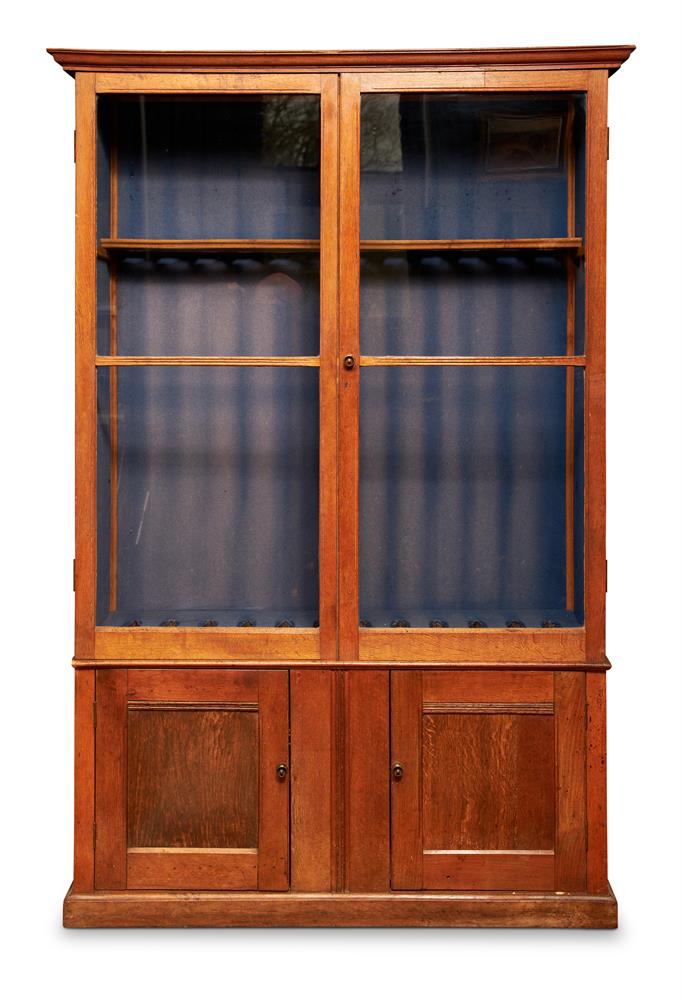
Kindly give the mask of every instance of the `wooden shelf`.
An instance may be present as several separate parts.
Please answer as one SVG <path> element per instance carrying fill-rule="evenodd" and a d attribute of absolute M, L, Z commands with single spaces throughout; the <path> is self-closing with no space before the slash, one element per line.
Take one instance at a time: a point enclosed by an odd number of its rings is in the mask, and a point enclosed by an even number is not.
<path fill-rule="evenodd" d="M 320 240 L 286 239 L 230 239 L 178 240 L 106 238 L 99 241 L 100 250 L 105 254 L 128 252 L 170 253 L 175 254 L 204 252 L 233 252 L 237 251 L 254 252 L 282 251 L 297 252 L 319 252 Z M 583 251 L 583 240 L 578 237 L 560 237 L 556 238 L 428 240 L 360 240 L 360 252 L 388 251 L 393 252 L 416 251 L 470 251 L 474 252 L 503 250 L 508 251 Z"/>
<path fill-rule="evenodd" d="M 175 254 L 199 252 L 250 251 L 262 252 L 273 251 L 313 252 L 319 250 L 320 240 L 291 239 L 227 239 L 182 240 L 107 238 L 99 241 L 99 248 L 107 253 L 132 251 L 145 252 L 169 252 Z"/>
<path fill-rule="evenodd" d="M 388 251 L 399 252 L 411 250 L 453 250 L 474 251 L 515 250 L 581 251 L 583 247 L 583 239 L 578 237 L 552 238 L 492 239 L 424 240 L 360 240 L 361 251 Z"/>

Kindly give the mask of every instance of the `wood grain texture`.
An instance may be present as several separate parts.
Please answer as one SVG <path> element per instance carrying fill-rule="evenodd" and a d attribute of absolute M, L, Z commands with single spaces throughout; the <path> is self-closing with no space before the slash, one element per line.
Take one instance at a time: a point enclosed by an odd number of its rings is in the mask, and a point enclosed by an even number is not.
<path fill-rule="evenodd" d="M 285 669 L 259 672 L 259 820 L 258 843 L 258 889 L 263 890 L 286 890 L 289 886 L 289 841 L 290 779 L 289 772 L 283 780 L 277 777 L 276 768 L 283 763 L 289 768 L 289 676 Z"/>
<path fill-rule="evenodd" d="M 391 356 L 360 356 L 359 363 L 362 367 L 411 366 L 471 366 L 558 367 L 583 367 L 586 363 L 585 358 L 580 356 L 516 356 L 504 357 L 482 356 Z"/>
<path fill-rule="evenodd" d="M 127 671 L 122 669 L 97 672 L 95 685 L 96 701 L 96 751 L 95 806 L 96 835 L 95 846 L 95 889 L 126 889 L 126 789 L 127 713 L 126 709 Z"/>
<path fill-rule="evenodd" d="M 226 711 L 196 705 L 194 711 L 180 711 L 159 707 L 128 711 L 128 828 L 127 843 L 129 848 L 257 848 L 259 827 L 258 716 L 256 711 Z M 179 882 L 173 888 L 184 888 Z"/>
<path fill-rule="evenodd" d="M 77 656 L 93 656 L 96 597 L 96 387 L 93 362 L 96 348 L 96 216 L 97 194 L 96 163 L 96 101 L 93 75 L 87 73 L 76 76 L 76 202 L 75 271 L 76 311 L 75 338 L 75 491 L 76 499 L 75 550 L 75 652 Z"/>
<path fill-rule="evenodd" d="M 586 678 L 587 732 L 586 740 L 587 744 L 587 891 L 605 893 L 608 887 L 607 874 L 607 787 L 606 764 L 607 749 L 606 742 L 606 675 L 587 674 Z"/>
<path fill-rule="evenodd" d="M 346 891 L 386 891 L 389 887 L 390 828 L 389 790 L 389 674 L 368 670 L 345 674 L 346 740 L 346 776 Z"/>
<path fill-rule="evenodd" d="M 189 92 L 208 94 L 243 93 L 320 93 L 320 78 L 317 74 L 239 73 L 165 73 L 156 72 L 97 72 L 96 77 L 96 93 L 143 93 L 147 94 Z"/>
<path fill-rule="evenodd" d="M 351 73 L 340 77 L 339 106 L 340 152 L 339 195 L 339 366 L 344 355 L 358 357 L 360 350 L 360 106 L 359 78 Z M 339 561 L 339 655 L 342 660 L 359 658 L 358 567 L 358 487 L 360 374 L 357 366 L 351 369 L 338 367 L 339 451 L 338 461 L 339 491 L 338 553 Z"/>
<path fill-rule="evenodd" d="M 423 841 L 425 850 L 553 850 L 555 839 L 554 720 L 551 716 L 508 714 L 424 714 L 422 722 L 422 779 Z M 427 882 L 425 877 L 425 888 L 436 888 Z"/>
<path fill-rule="evenodd" d="M 589 658 L 604 655 L 605 645 L 606 555 L 605 539 L 606 483 L 605 435 L 606 431 L 605 374 L 606 348 L 606 212 L 607 176 L 607 72 L 590 72 L 587 100 L 586 149 L 586 247 L 585 251 L 586 295 L 586 336 L 585 435 L 585 596 L 586 652 Z"/>
<path fill-rule="evenodd" d="M 223 893 L 219 892 L 195 893 L 128 892 L 112 894 L 76 894 L 70 891 L 64 903 L 64 925 L 68 927 L 132 927 L 215 926 L 219 927 L 294 926 L 346 926 L 369 927 L 396 926 L 447 927 L 530 927 L 615 928 L 617 924 L 617 903 L 612 893 L 601 896 L 527 892 L 411 893 L 372 894 L 348 893 L 333 894 Z"/>
<path fill-rule="evenodd" d="M 458 674 L 465 671 L 513 673 L 520 671 L 537 673 L 562 671 L 593 672 L 603 673 L 612 667 L 607 657 L 597 662 L 536 662 L 516 663 L 469 661 L 456 662 Z M 120 666 L 152 670 L 182 667 L 208 669 L 226 669 L 227 659 L 205 658 L 194 660 L 167 658 L 163 659 L 151 658 L 118 660 L 113 658 L 99 660 L 73 658 L 72 665 L 77 671 L 95 667 L 113 669 Z M 306 669 L 319 670 L 323 668 L 346 670 L 367 670 L 370 665 L 366 660 L 295 660 L 296 669 Z M 245 659 L 235 664 L 241 670 L 283 668 L 282 659 Z M 403 670 L 415 668 L 415 661 L 387 660 L 378 660 L 371 663 L 372 670 Z M 435 671 L 452 670 L 454 666 L 453 662 L 436 659 L 423 666 Z"/>
<path fill-rule="evenodd" d="M 447 660 L 453 663 L 463 661 L 501 663 L 529 663 L 534 661 L 545 664 L 554 662 L 575 661 L 580 664 L 585 658 L 585 634 L 583 629 L 428 629 L 375 628 L 360 630 L 359 658 L 364 661 L 397 659 L 405 661 L 422 662 Z"/>
<path fill-rule="evenodd" d="M 320 367 L 320 358 L 313 356 L 271 356 L 267 357 L 223 356 L 122 356 L 105 355 L 95 357 L 95 366 L 112 368 L 125 367 L 183 367 L 190 366 L 213 367 L 227 366 L 234 367 Z"/>
<path fill-rule="evenodd" d="M 291 887 L 293 891 L 329 891 L 333 890 L 333 807 L 337 777 L 333 770 L 334 762 L 333 671 L 304 671 L 292 670 L 290 674 L 291 700 L 291 768 Z"/>
<path fill-rule="evenodd" d="M 586 892 L 587 849 L 586 814 L 586 699 L 585 675 L 580 673 L 559 673 L 554 674 L 555 694 L 556 784 L 557 813 L 556 818 L 556 891 Z"/>
<path fill-rule="evenodd" d="M 520 890 L 524 891 L 543 890 L 552 890 L 554 886 L 555 865 L 552 851 L 547 853 L 501 852 L 492 853 L 478 852 L 467 853 L 451 852 L 427 852 L 424 856 L 424 885 L 432 890 Z"/>
<path fill-rule="evenodd" d="M 127 867 L 128 889 L 245 890 L 254 890 L 257 886 L 257 850 L 229 851 L 156 850 L 129 849 L 127 853 Z"/>
<path fill-rule="evenodd" d="M 338 651 L 337 631 L 338 609 L 337 509 L 338 487 L 337 474 L 338 432 L 337 395 L 339 337 L 338 326 L 338 220 L 339 208 L 338 79 L 335 75 L 321 76 L 321 155 L 320 178 L 320 371 L 319 375 L 320 415 L 319 577 L 320 657 L 336 659 Z"/>
<path fill-rule="evenodd" d="M 393 50 L 247 51 L 170 51 L 49 48 L 48 53 L 69 73 L 81 70 L 104 70 L 120 72 L 143 71 L 153 72 L 190 71 L 241 68 L 250 70 L 287 68 L 308 70 L 383 67 L 517 66 L 556 67 L 604 67 L 614 71 L 628 59 L 636 46 L 630 45 L 612 46 L 566 46 L 514 48 Z"/>
<path fill-rule="evenodd" d="M 453 250 L 480 251 L 495 250 L 580 250 L 583 246 L 583 239 L 575 236 L 553 238 L 518 238 L 496 239 L 446 239 L 424 240 L 398 239 L 360 240 L 360 248 L 362 252 L 375 251 L 389 251 L 404 252 L 410 250 L 430 250 L 434 252 Z M 102 245 L 106 245 L 109 241 L 102 241 Z"/>
<path fill-rule="evenodd" d="M 423 675 L 423 697 L 425 702 L 448 702 L 545 703 L 553 700 L 554 694 L 552 672 L 492 671 L 479 671 L 465 672 L 458 668 L 457 672 L 424 670 Z"/>
<path fill-rule="evenodd" d="M 391 889 L 418 890 L 423 888 L 422 781 L 422 730 L 423 674 L 419 671 L 391 673 L 391 742 L 390 767 L 399 764 L 404 770 L 399 781 L 392 776 L 390 787 L 391 805 Z"/>
<path fill-rule="evenodd" d="M 437 71 L 374 70 L 360 74 L 361 92 L 399 92 L 404 94 L 412 92 L 496 92 L 529 90 L 542 91 L 582 90 L 586 88 L 587 75 L 584 69 L 557 70 L 540 67 L 536 68 L 523 67 L 509 70 L 483 68 L 479 71 L 444 68 Z"/>
<path fill-rule="evenodd" d="M 185 253 L 233 251 L 270 251 L 279 250 L 291 252 L 318 252 L 321 240 L 296 239 L 160 239 L 111 237 L 100 239 L 99 247 L 110 254 L 134 251 L 143 252 L 181 254 Z"/>
<path fill-rule="evenodd" d="M 77 671 L 75 677 L 74 760 L 74 891 L 86 891 L 94 889 L 94 834 L 95 812 L 95 734 L 94 715 L 95 693 L 95 670 Z"/>
<path fill-rule="evenodd" d="M 258 699 L 258 675 L 257 671 L 226 669 L 216 670 L 189 667 L 185 669 L 132 669 L 128 671 L 128 701 L 163 702 L 173 701 L 190 702 L 239 702 L 256 703 Z"/>
<path fill-rule="evenodd" d="M 318 660 L 320 644 L 319 630 L 315 629 L 183 628 L 176 629 L 139 627 L 135 628 L 99 628 L 95 630 L 94 659 L 99 660 L 136 660 L 143 663 L 146 659 L 172 661 L 183 661 L 220 659 L 222 663 L 243 660 L 296 660 L 301 659 Z"/>

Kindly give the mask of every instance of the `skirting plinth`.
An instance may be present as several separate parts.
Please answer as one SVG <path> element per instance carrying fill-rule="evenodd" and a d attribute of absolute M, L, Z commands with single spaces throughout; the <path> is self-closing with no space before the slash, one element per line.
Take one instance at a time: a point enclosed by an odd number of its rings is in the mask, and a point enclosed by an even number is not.
<path fill-rule="evenodd" d="M 64 902 L 64 926 L 69 928 L 194 927 L 488 927 L 616 928 L 617 924 L 617 902 L 612 892 L 605 896 L 557 893 L 493 892 L 360 894 L 352 893 L 183 892 L 135 891 L 76 893 L 70 890 Z"/>

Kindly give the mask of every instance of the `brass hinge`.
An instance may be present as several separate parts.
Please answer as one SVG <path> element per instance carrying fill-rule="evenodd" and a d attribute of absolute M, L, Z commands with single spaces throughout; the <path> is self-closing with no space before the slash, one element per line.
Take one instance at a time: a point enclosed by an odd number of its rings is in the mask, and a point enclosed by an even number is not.
<path fill-rule="evenodd" d="M 77 154 L 77 132 L 74 128 L 73 139 L 73 155 L 74 163 L 76 162 Z"/>
<path fill-rule="evenodd" d="M 72 588 L 75 593 L 76 587 L 76 563 L 75 558 L 72 561 Z"/>
<path fill-rule="evenodd" d="M 607 158 L 609 161 L 610 151 L 610 129 L 608 125 L 607 130 Z"/>

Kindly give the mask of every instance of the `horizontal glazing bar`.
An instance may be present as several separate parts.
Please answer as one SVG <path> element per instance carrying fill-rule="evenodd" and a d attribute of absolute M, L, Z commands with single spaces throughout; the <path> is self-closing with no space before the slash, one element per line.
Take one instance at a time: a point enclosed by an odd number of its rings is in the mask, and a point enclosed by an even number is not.
<path fill-rule="evenodd" d="M 308 356 L 286 357 L 249 357 L 245 356 L 213 357 L 181 356 L 177 357 L 159 356 L 154 357 L 142 356 L 105 356 L 97 355 L 95 361 L 97 367 L 171 366 L 231 366 L 254 367 L 320 367 L 320 357 Z"/>
<path fill-rule="evenodd" d="M 368 367 L 399 366 L 507 366 L 547 366 L 586 367 L 586 356 L 561 356 L 441 356 L 361 356 L 359 365 Z"/>

